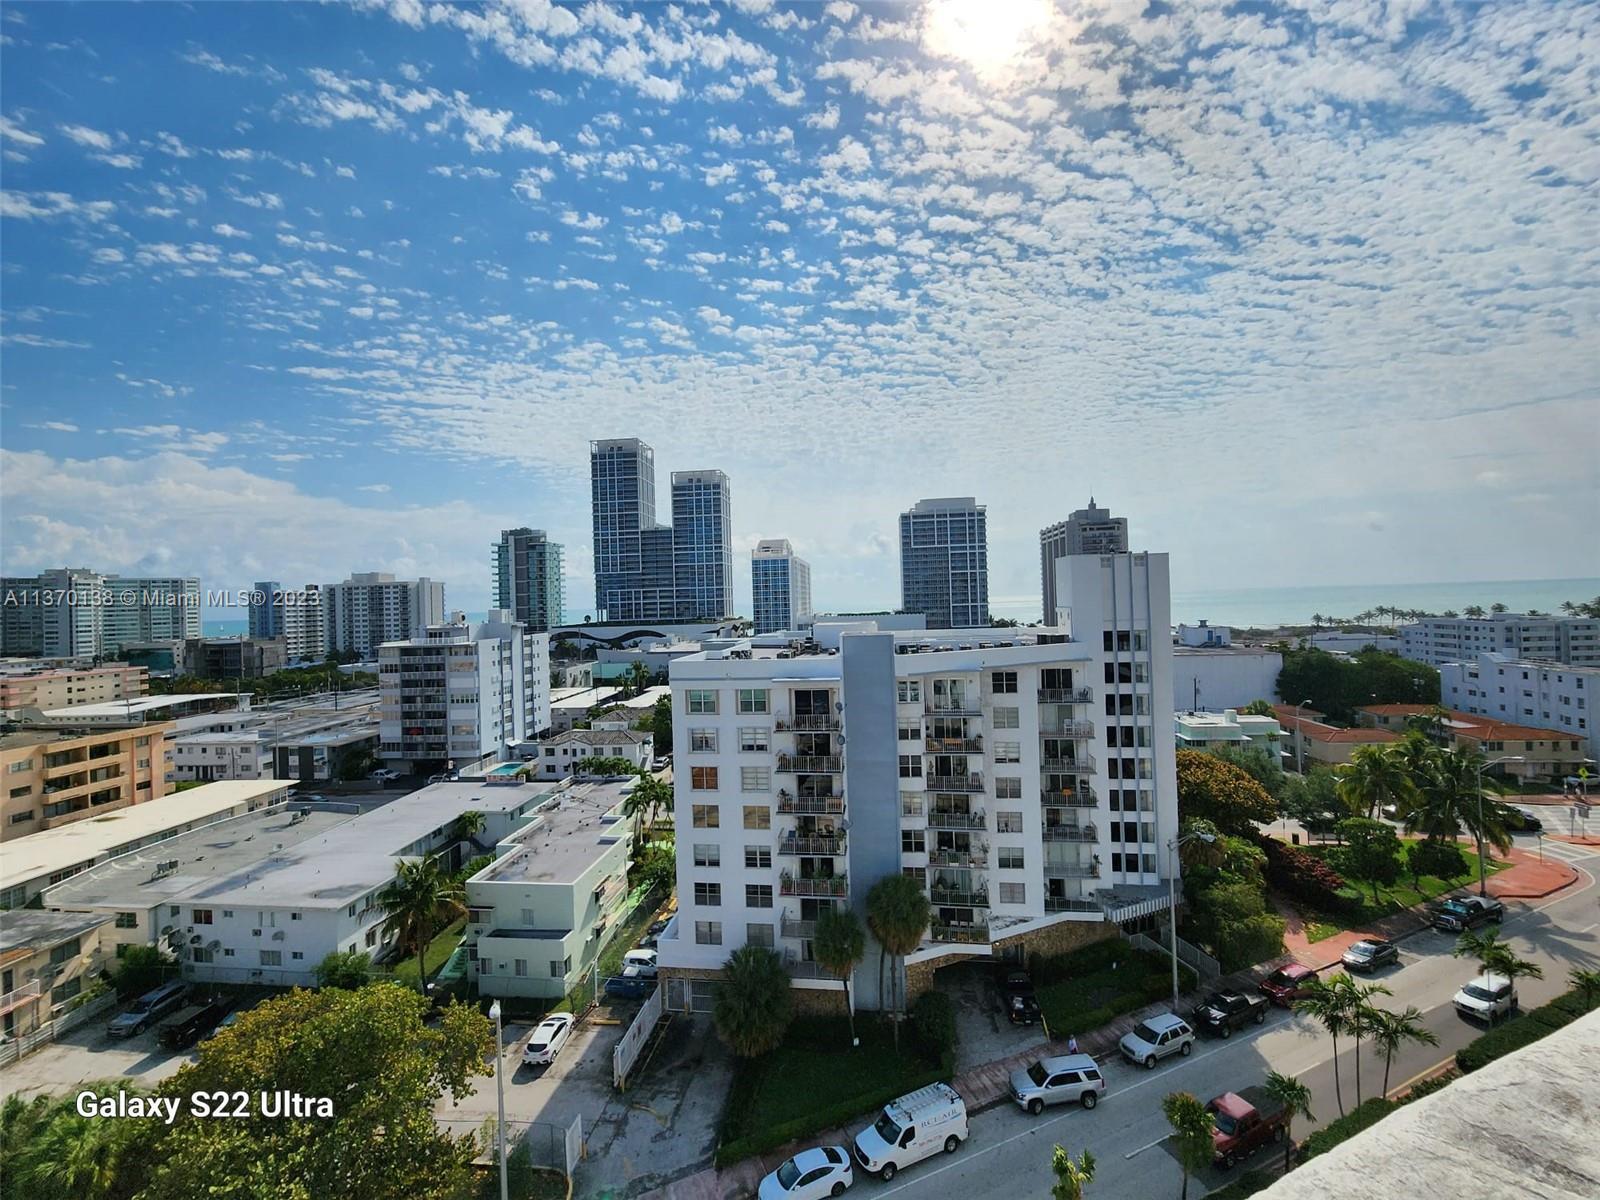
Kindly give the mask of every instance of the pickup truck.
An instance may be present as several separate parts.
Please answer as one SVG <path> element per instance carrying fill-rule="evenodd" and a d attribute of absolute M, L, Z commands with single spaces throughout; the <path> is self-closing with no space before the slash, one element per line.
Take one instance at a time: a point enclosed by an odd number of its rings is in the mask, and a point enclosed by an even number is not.
<path fill-rule="evenodd" d="M 1432 916 L 1433 928 L 1450 932 L 1459 932 L 1487 922 L 1498 922 L 1503 919 L 1505 910 L 1501 902 L 1491 898 L 1475 896 L 1463 896 L 1446 901 L 1435 909 Z"/>
<path fill-rule="evenodd" d="M 212 1032 L 228 1013 L 229 1009 L 225 1002 L 203 998 L 176 1013 L 173 1018 L 160 1026 L 157 1032 L 157 1042 L 167 1049 L 179 1050 L 189 1048 L 202 1038 Z"/>
<path fill-rule="evenodd" d="M 1215 1165 L 1228 1169 L 1269 1143 L 1281 1143 L 1286 1133 L 1286 1113 L 1284 1107 L 1259 1087 L 1248 1087 L 1237 1093 L 1225 1093 L 1209 1101 L 1206 1107 L 1213 1115 L 1213 1144 Z"/>
<path fill-rule="evenodd" d="M 1040 1019 L 1040 1008 L 1031 979 L 1026 971 L 1003 965 L 997 972 L 997 980 L 1002 1008 L 1011 1023 L 1031 1025 Z"/>
<path fill-rule="evenodd" d="M 1248 1023 L 1262 1024 L 1267 1014 L 1268 1002 L 1264 996 L 1253 996 L 1236 992 L 1217 992 L 1209 995 L 1194 1009 L 1189 1022 L 1197 1031 L 1216 1034 L 1227 1039 L 1235 1029 L 1241 1028 Z"/>

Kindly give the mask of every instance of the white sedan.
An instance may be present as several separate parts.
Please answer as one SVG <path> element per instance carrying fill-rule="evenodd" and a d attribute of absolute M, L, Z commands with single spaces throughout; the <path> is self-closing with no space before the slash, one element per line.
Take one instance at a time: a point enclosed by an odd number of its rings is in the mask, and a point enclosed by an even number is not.
<path fill-rule="evenodd" d="M 830 1146 L 805 1150 L 786 1161 L 762 1180 L 758 1191 L 759 1200 L 820 1200 L 825 1197 L 839 1197 L 854 1183 L 849 1154 L 840 1146 Z"/>
<path fill-rule="evenodd" d="M 551 1064 L 570 1038 L 575 1025 L 575 1017 L 569 1013 L 558 1013 L 545 1018 L 530 1035 L 523 1052 L 523 1063 L 530 1066 L 543 1066 Z"/>

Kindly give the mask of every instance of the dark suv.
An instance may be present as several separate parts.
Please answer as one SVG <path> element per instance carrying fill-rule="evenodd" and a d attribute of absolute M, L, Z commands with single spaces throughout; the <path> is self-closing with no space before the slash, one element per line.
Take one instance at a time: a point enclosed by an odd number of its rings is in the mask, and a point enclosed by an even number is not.
<path fill-rule="evenodd" d="M 1011 1023 L 1031 1025 L 1039 1020 L 1040 1009 L 1030 977 L 1026 971 L 1018 968 L 1002 965 L 997 972 L 997 980 L 1002 1008 Z"/>

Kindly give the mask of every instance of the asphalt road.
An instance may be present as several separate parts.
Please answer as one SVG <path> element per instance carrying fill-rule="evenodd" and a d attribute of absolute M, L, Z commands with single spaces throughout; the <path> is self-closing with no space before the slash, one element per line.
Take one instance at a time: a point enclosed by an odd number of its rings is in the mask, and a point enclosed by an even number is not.
<path fill-rule="evenodd" d="M 1296 1122 L 1296 1138 L 1338 1116 L 1330 1039 L 1311 1018 L 1276 1009 L 1263 1027 L 1222 1040 L 1202 1040 L 1188 1059 L 1169 1060 L 1151 1072 L 1116 1061 L 1104 1063 L 1109 1090 L 1097 1109 L 1051 1108 L 1035 1120 L 1008 1104 L 973 1117 L 971 1139 L 951 1156 L 938 1155 L 908 1169 L 891 1184 L 860 1176 L 852 1194 L 867 1200 L 895 1196 L 905 1200 L 969 1200 L 1049 1195 L 1051 1147 L 1058 1142 L 1075 1156 L 1088 1148 L 1098 1161 L 1092 1191 L 1097 1200 L 1141 1200 L 1178 1194 L 1182 1174 L 1165 1141 L 1169 1130 L 1159 1105 L 1164 1094 L 1185 1089 L 1203 1100 L 1261 1082 L 1269 1068 L 1300 1077 L 1313 1090 L 1316 1121 Z M 1441 1044 L 1402 1049 L 1391 1064 L 1391 1089 L 1444 1060 L 1483 1031 L 1455 1014 L 1451 1001 L 1455 990 L 1474 973 L 1474 964 L 1450 956 L 1455 938 L 1426 930 L 1401 942 L 1401 963 L 1371 976 L 1395 993 L 1376 1002 L 1390 1009 L 1416 1005 Z M 1588 870 L 1574 889 L 1552 900 L 1512 907 L 1503 931 L 1520 955 L 1540 963 L 1547 978 L 1519 982 L 1521 1005 L 1529 1009 L 1566 990 L 1568 969 L 1600 965 L 1600 892 L 1591 876 L 1600 873 L 1600 854 L 1576 865 Z M 1339 1064 L 1345 1108 L 1354 1107 L 1356 1055 L 1347 1039 L 1340 1039 Z M 1382 1090 L 1383 1061 L 1368 1048 L 1361 1056 L 1362 1096 L 1368 1098 Z M 1210 1169 L 1189 1188 L 1191 1197 L 1227 1182 L 1227 1174 Z"/>

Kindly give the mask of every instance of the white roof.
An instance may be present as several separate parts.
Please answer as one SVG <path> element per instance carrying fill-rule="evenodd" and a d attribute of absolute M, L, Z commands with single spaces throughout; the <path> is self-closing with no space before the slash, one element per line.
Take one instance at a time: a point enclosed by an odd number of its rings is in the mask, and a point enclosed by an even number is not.
<path fill-rule="evenodd" d="M 101 720 L 140 717 L 149 712 L 186 705 L 198 701 L 217 699 L 237 699 L 236 692 L 140 696 L 124 699 L 77 705 L 44 711 L 45 718 L 69 720 Z"/>

